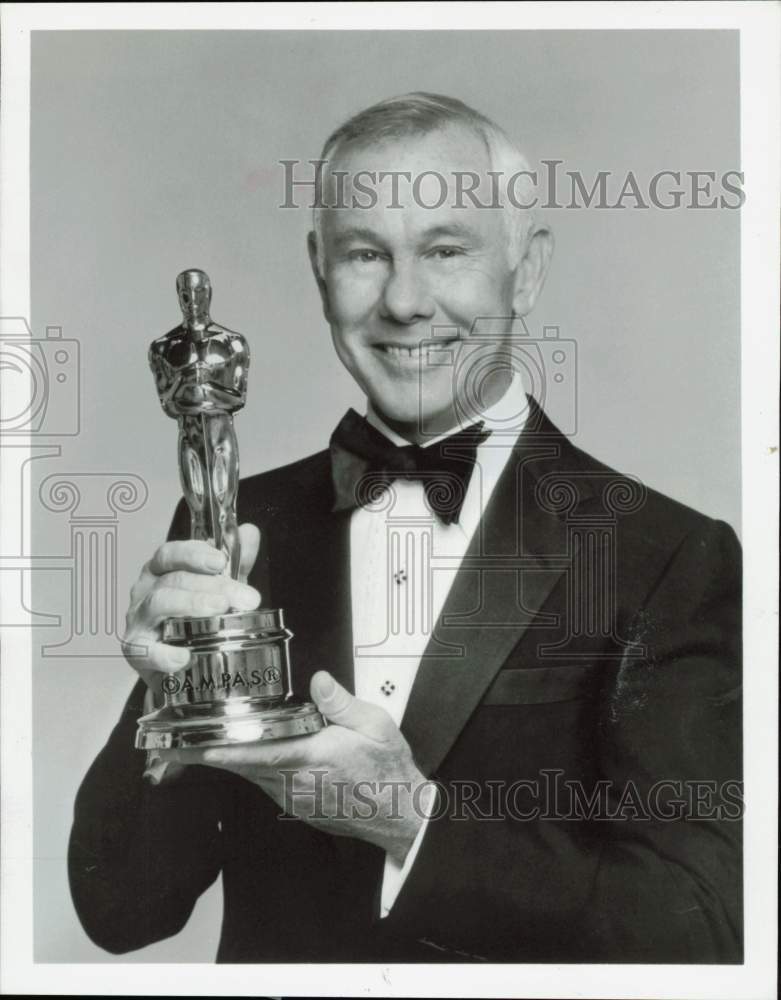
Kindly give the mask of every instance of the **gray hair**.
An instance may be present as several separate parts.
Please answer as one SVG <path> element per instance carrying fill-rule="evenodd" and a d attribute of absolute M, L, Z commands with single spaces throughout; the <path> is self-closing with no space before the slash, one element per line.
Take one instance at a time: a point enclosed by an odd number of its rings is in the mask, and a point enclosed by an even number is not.
<path fill-rule="evenodd" d="M 532 183 L 526 158 L 501 127 L 486 116 L 456 98 L 425 92 L 412 92 L 407 94 L 386 99 L 357 113 L 333 131 L 324 144 L 320 159 L 324 163 L 334 160 L 343 149 L 351 144 L 365 146 L 379 141 L 417 134 L 424 135 L 453 126 L 465 127 L 484 143 L 492 170 L 505 180 L 517 174 L 522 174 L 519 192 L 525 203 Z M 534 219 L 531 209 L 521 208 L 504 197 L 505 187 L 500 185 L 499 200 L 504 208 L 510 247 L 514 249 L 522 246 L 533 226 Z M 323 243 L 322 238 L 321 212 L 327 209 L 315 207 L 313 211 L 313 225 L 316 237 L 318 261 L 322 270 Z"/>

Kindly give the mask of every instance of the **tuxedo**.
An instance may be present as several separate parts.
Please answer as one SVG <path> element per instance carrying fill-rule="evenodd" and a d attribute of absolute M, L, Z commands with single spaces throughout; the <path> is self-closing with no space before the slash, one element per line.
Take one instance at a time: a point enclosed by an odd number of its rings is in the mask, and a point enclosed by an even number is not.
<path fill-rule="evenodd" d="M 70 883 L 77 912 L 89 937 L 111 952 L 124 953 L 174 934 L 184 926 L 199 895 L 221 874 L 225 903 L 218 962 L 420 961 L 609 962 L 741 962 L 742 954 L 740 635 L 740 549 L 733 530 L 614 472 L 574 446 L 535 405 L 490 498 L 440 613 L 414 680 L 401 726 L 420 771 L 439 786 L 438 807 L 389 916 L 379 919 L 377 906 L 385 856 L 379 848 L 354 838 L 332 836 L 288 817 L 256 786 L 230 772 L 196 766 L 156 788 L 143 782 L 144 755 L 132 748 L 144 692 L 141 681 L 78 792 L 69 851 Z M 281 607 L 294 637 L 291 647 L 295 691 L 306 696 L 312 673 L 324 669 L 354 691 L 350 588 L 349 511 L 335 511 L 330 456 L 326 450 L 289 466 L 241 480 L 237 517 L 259 525 L 264 542 L 250 579 L 268 606 Z M 188 537 L 189 515 L 180 503 L 169 537 Z"/>

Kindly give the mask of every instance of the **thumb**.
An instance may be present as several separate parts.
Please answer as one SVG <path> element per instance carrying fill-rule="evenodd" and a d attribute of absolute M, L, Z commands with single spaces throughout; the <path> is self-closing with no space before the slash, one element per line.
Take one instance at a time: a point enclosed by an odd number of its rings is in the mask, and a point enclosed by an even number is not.
<path fill-rule="evenodd" d="M 310 693 L 318 708 L 328 721 L 355 731 L 375 740 L 382 741 L 388 740 L 397 732 L 397 728 L 386 711 L 380 708 L 353 696 L 326 671 L 319 671 L 313 675 L 310 685 Z"/>
<path fill-rule="evenodd" d="M 245 583 L 256 561 L 258 555 L 260 542 L 260 531 L 256 525 L 249 523 L 245 523 L 239 526 L 239 533 L 241 549 L 239 576 L 240 581 Z"/>

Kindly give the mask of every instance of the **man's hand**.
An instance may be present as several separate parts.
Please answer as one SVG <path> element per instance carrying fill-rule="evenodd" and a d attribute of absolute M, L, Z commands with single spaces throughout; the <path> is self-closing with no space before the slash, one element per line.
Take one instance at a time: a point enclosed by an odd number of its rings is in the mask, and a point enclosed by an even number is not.
<path fill-rule="evenodd" d="M 255 562 L 259 548 L 260 534 L 256 526 L 244 523 L 239 528 L 241 543 L 240 581 L 235 581 L 224 574 L 225 555 L 205 541 L 173 541 L 162 544 L 143 568 L 131 590 L 123 648 L 126 660 L 154 691 L 160 674 L 169 674 L 183 669 L 189 661 L 189 650 L 165 644 L 160 640 L 163 620 L 170 617 L 196 617 L 227 613 L 229 609 L 252 610 L 259 606 L 261 594 L 245 582 Z"/>
<path fill-rule="evenodd" d="M 312 677 L 311 696 L 330 724 L 315 735 L 274 741 L 209 749 L 160 751 L 160 758 L 181 763 L 210 765 L 233 771 L 261 787 L 285 812 L 329 833 L 358 838 L 377 845 L 402 863 L 423 821 L 429 784 L 415 764 L 408 744 L 386 710 L 352 696 L 324 670 Z"/>

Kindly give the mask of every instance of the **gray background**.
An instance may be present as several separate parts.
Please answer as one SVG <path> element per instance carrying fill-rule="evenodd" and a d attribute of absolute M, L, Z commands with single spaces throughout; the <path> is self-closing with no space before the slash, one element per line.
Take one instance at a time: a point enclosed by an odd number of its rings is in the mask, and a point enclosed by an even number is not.
<path fill-rule="evenodd" d="M 37 337 L 55 323 L 82 344 L 81 433 L 61 440 L 63 457 L 33 462 L 31 493 L 36 554 L 68 551 L 67 515 L 45 512 L 36 498 L 39 482 L 52 472 L 136 473 L 149 485 L 148 503 L 120 520 L 119 610 L 142 563 L 165 535 L 177 494 L 175 425 L 160 412 L 146 360 L 147 344 L 178 322 L 174 277 L 183 267 L 200 266 L 213 278 L 213 317 L 248 336 L 253 350 L 249 403 L 236 420 L 244 474 L 276 466 L 322 448 L 341 413 L 362 400 L 333 353 L 305 253 L 308 212 L 282 210 L 282 158 L 316 158 L 325 135 L 347 115 L 385 96 L 413 89 L 436 90 L 465 100 L 501 123 L 534 161 L 557 158 L 592 179 L 599 169 L 648 178 L 658 170 L 739 170 L 738 41 L 735 32 L 255 32 L 35 32 L 32 45 L 31 151 L 32 327 Z M 578 342 L 578 445 L 646 483 L 739 529 L 739 211 L 547 211 L 557 244 L 550 278 L 529 324 L 534 335 L 550 324 Z M 73 800 L 80 779 L 110 731 L 133 681 L 122 659 L 38 659 L 34 663 L 36 961 L 213 961 L 219 927 L 219 885 L 205 895 L 183 934 L 130 956 L 111 958 L 93 947 L 81 931 L 70 903 L 64 860 Z M 33 573 L 34 608 L 68 616 L 67 573 Z M 55 642 L 67 635 L 67 625 L 38 634 L 38 641 Z"/>

